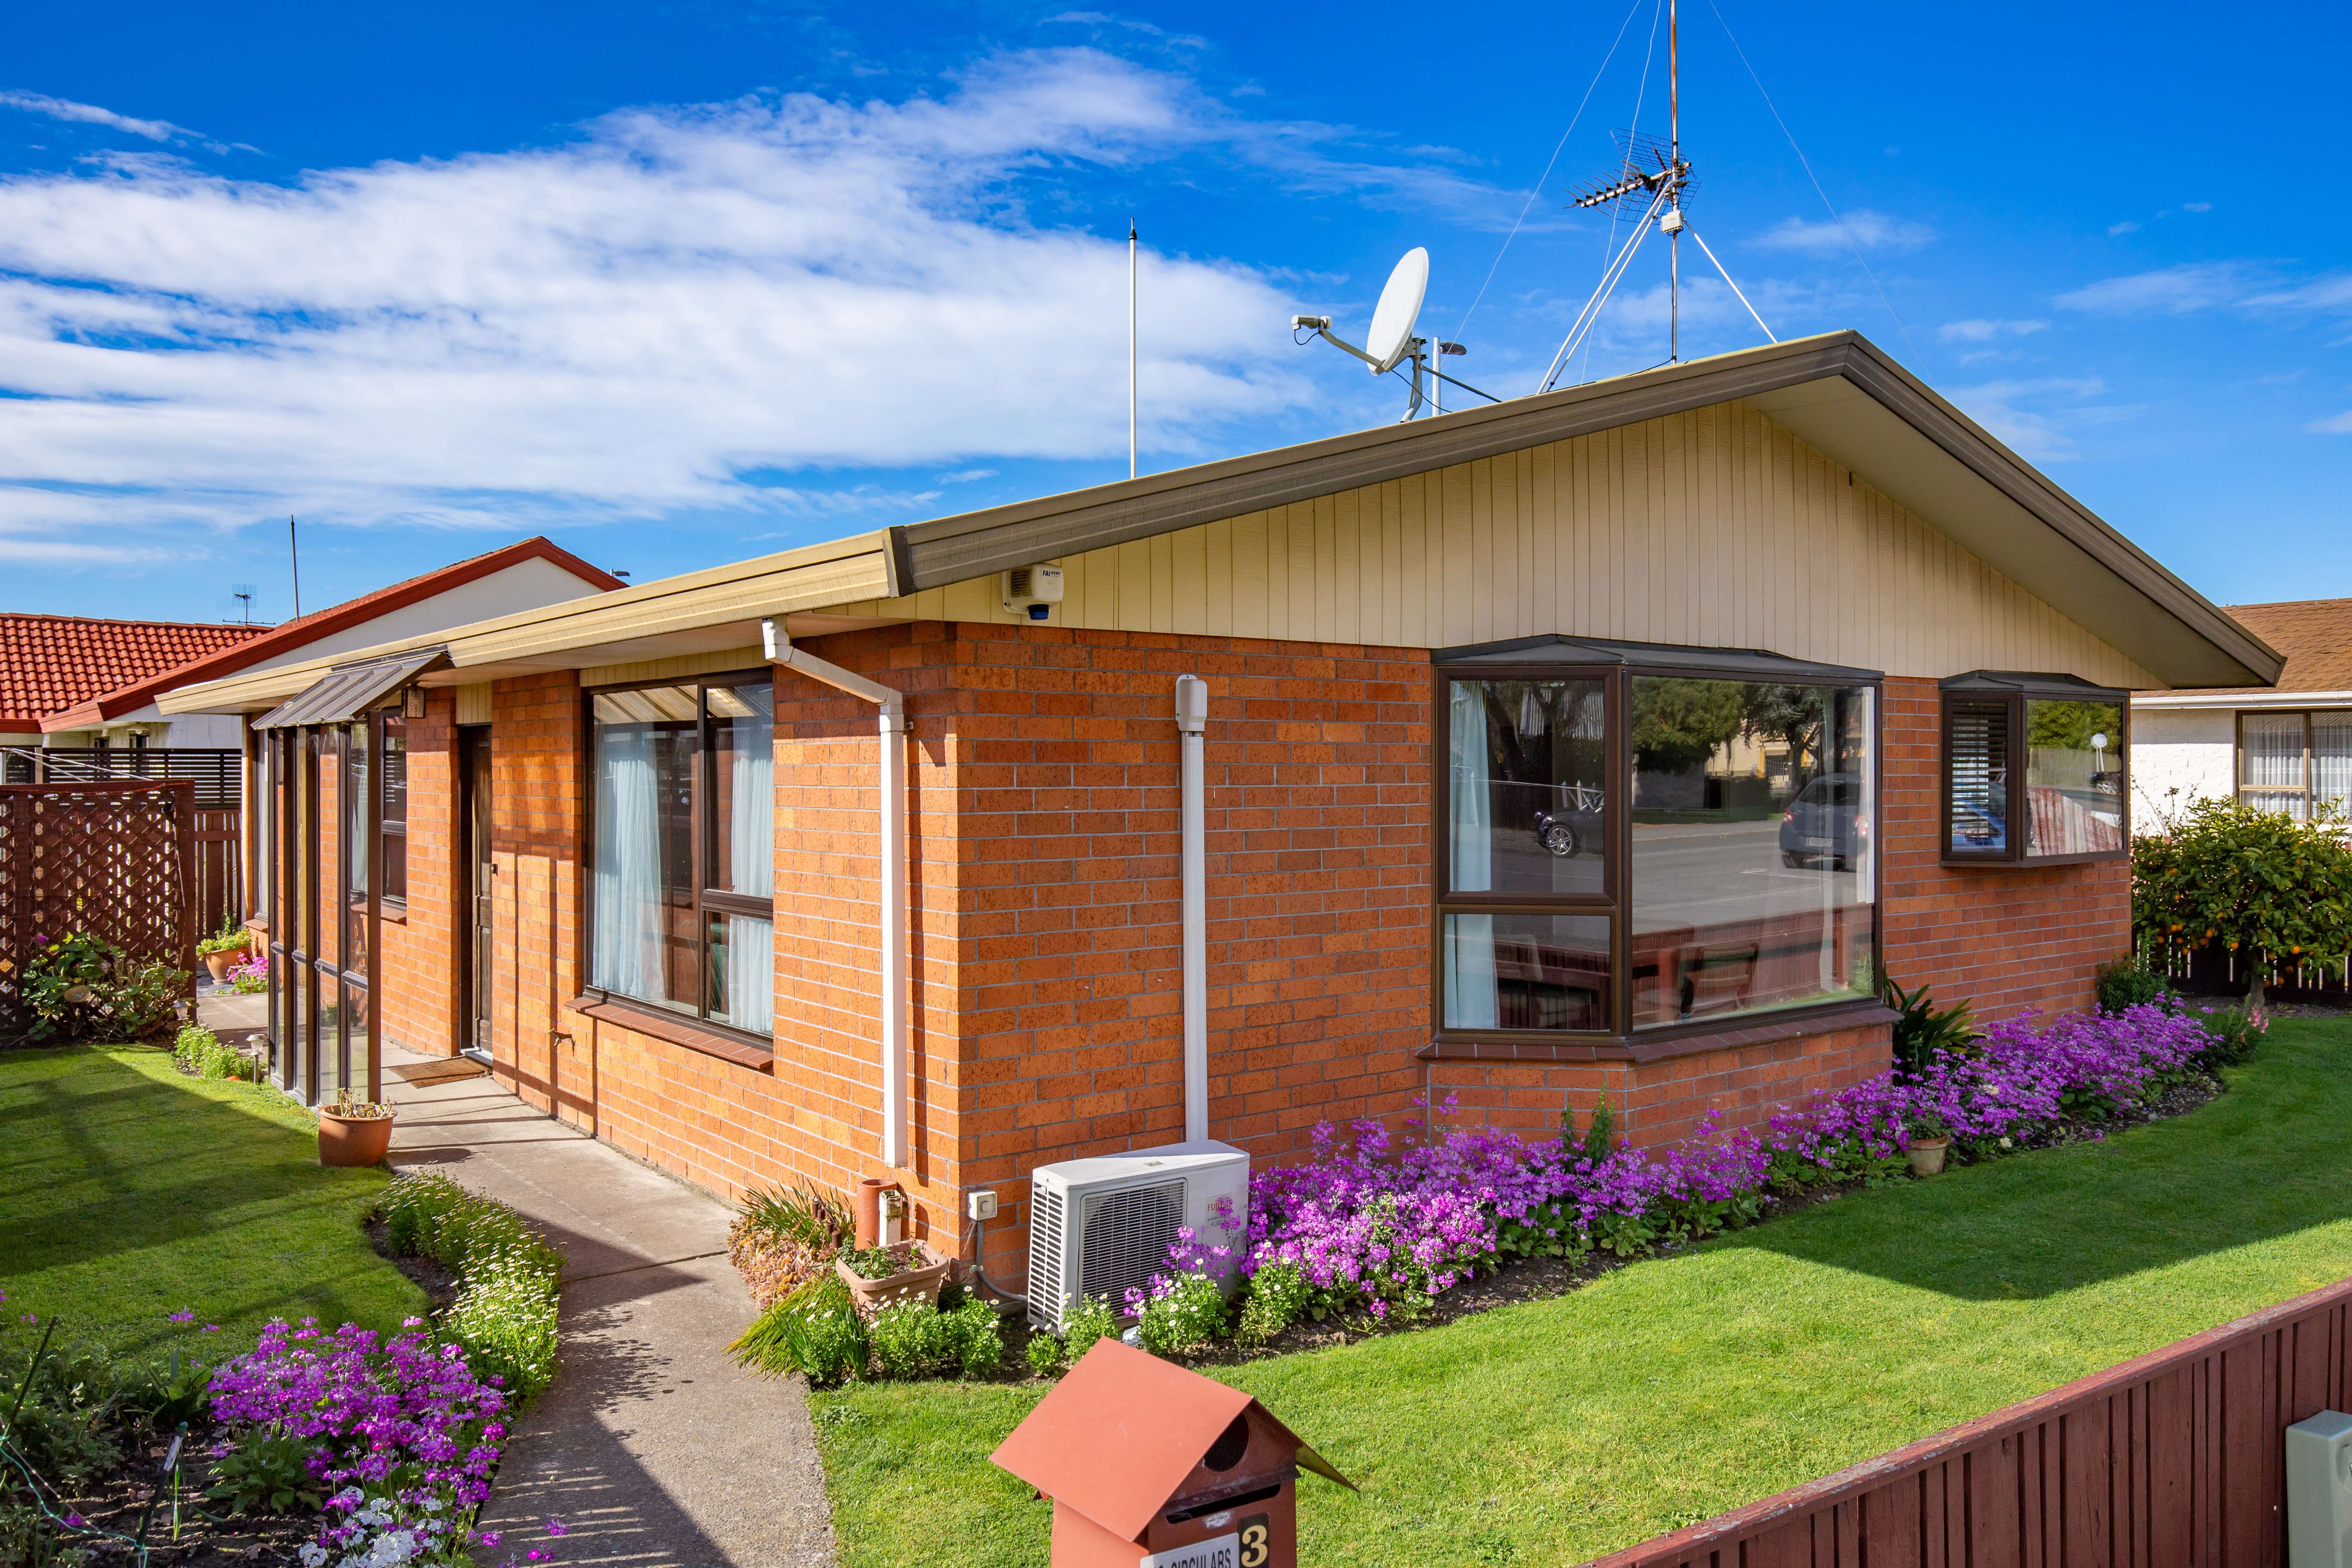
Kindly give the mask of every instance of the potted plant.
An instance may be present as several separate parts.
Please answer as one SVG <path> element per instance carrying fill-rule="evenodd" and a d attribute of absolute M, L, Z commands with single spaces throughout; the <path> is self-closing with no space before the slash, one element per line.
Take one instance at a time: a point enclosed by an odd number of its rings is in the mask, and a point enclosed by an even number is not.
<path fill-rule="evenodd" d="M 247 930 L 232 921 L 224 925 L 220 931 L 199 942 L 196 951 L 209 971 L 215 985 L 226 984 L 230 965 L 250 947 L 250 936 Z"/>
<path fill-rule="evenodd" d="M 1949 1127 L 1938 1112 L 1916 1110 L 1908 1119 L 1906 1153 L 1909 1164 L 1916 1176 L 1926 1177 L 1940 1173 L 1944 1169 L 1950 1139 Z"/>
<path fill-rule="evenodd" d="M 845 1248 L 835 1258 L 835 1268 L 860 1313 L 869 1316 L 885 1308 L 916 1300 L 936 1308 L 940 1292 L 952 1267 L 952 1261 L 940 1255 L 922 1240 L 910 1240 L 862 1249 Z"/>
<path fill-rule="evenodd" d="M 395 1116 L 394 1107 L 388 1102 L 355 1100 L 348 1086 L 338 1090 L 334 1100 L 319 1110 L 319 1156 L 321 1165 L 365 1167 L 379 1163 L 386 1155 Z"/>

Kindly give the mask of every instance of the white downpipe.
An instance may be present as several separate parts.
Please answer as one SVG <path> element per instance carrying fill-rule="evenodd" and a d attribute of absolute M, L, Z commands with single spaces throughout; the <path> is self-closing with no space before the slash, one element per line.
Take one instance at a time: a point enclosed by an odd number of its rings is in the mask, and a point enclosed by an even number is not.
<path fill-rule="evenodd" d="M 1176 680 L 1175 708 L 1180 737 L 1181 906 L 1183 1049 L 1184 1141 L 1202 1143 L 1209 1139 L 1205 893 L 1204 731 L 1208 696 L 1205 681 L 1187 673 Z"/>
<path fill-rule="evenodd" d="M 793 647 L 781 617 L 762 620 L 763 640 L 770 663 L 787 666 L 815 680 L 876 704 L 879 711 L 878 841 L 881 865 L 880 919 L 881 1068 L 883 1096 L 882 1163 L 890 1170 L 908 1165 L 909 1108 L 907 1023 L 908 995 L 907 867 L 908 805 L 904 740 L 907 731 L 903 693 Z"/>

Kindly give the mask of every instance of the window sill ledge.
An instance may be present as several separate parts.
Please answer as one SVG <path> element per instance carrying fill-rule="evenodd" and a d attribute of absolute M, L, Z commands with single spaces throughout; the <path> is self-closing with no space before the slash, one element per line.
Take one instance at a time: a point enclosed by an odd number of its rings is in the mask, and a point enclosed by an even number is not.
<path fill-rule="evenodd" d="M 2126 850 L 2082 855 L 2039 857 L 2014 859 L 1988 857 L 1941 857 L 1937 864 L 1944 869 L 1981 871 L 2026 871 L 2069 868 L 2103 864 L 2128 865 L 2131 857 Z"/>
<path fill-rule="evenodd" d="M 1507 1040 L 1435 1039 L 1414 1053 L 1419 1059 L 1521 1062 L 1571 1061 L 1626 1061 L 1640 1064 L 1718 1051 L 1738 1049 L 1892 1023 L 1899 1016 L 1876 1001 L 1862 1001 L 1786 1016 L 1767 1016 L 1715 1028 L 1696 1027 L 1659 1037 L 1643 1034 L 1630 1040 L 1592 1038 L 1578 1041 L 1529 1038 Z"/>
<path fill-rule="evenodd" d="M 658 1009 L 590 994 L 573 997 L 566 1005 L 569 1009 L 592 1018 L 758 1071 L 773 1071 L 773 1049 Z"/>
<path fill-rule="evenodd" d="M 407 919 L 407 910 L 404 902 L 387 900 L 381 904 L 380 918 L 383 923 L 405 926 Z M 364 898 L 354 898 L 348 906 L 352 912 L 364 914 L 367 907 Z"/>

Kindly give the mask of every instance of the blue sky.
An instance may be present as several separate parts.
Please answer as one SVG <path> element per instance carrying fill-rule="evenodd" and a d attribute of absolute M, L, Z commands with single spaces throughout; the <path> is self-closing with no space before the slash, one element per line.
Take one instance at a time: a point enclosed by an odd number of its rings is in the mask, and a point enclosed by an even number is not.
<path fill-rule="evenodd" d="M 216 619 L 250 582 L 260 618 L 287 616 L 286 516 L 301 516 L 306 608 L 540 531 L 639 580 L 855 531 L 1088 484 L 1125 473 L 1125 224 L 1144 231 L 1144 467 L 1160 468 L 1393 419 L 1397 388 L 1286 328 L 1292 311 L 1328 312 L 1360 334 L 1391 263 L 1412 244 L 1433 258 L 1425 324 L 1469 343 L 1463 376 L 1506 395 L 1530 390 L 1602 268 L 1607 223 L 1564 208 L 1569 187 L 1611 168 L 1612 130 L 1664 128 L 1665 39 L 1655 0 L 1535 7 L 672 5 L 16 7 L 0 33 L 0 596 L 5 607 Z M 1692 220 L 1780 335 L 1858 327 L 2205 592 L 2224 602 L 2352 594 L 2344 481 L 2352 466 L 2352 267 L 2346 251 L 2347 15 L 2339 9 L 1983 5 L 1949 9 L 1687 0 L 1681 17 Z M 1663 247 L 1638 257 L 1576 375 L 1612 374 L 1664 358 Z M 1745 346 L 1755 326 L 1685 247 L 1685 353 Z"/>

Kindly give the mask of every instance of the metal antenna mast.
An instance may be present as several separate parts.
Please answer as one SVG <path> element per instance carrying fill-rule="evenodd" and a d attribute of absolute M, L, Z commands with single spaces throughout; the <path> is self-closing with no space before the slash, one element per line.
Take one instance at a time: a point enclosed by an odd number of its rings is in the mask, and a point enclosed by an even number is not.
<path fill-rule="evenodd" d="M 1670 363 L 1679 362 L 1679 237 L 1689 226 L 1683 201 L 1691 184 L 1691 165 L 1680 151 L 1678 3 L 1667 0 L 1669 43 L 1669 137 L 1663 142 L 1633 130 L 1617 134 L 1622 155 L 1619 171 L 1613 177 L 1591 183 L 1573 196 L 1573 206 L 1589 209 L 1612 208 L 1633 220 L 1633 232 L 1612 261 L 1554 359 L 1538 391 L 1550 391 L 1592 328 L 1653 222 L 1669 239 Z M 1692 237 L 1769 341 L 1778 341 L 1696 228 Z"/>

